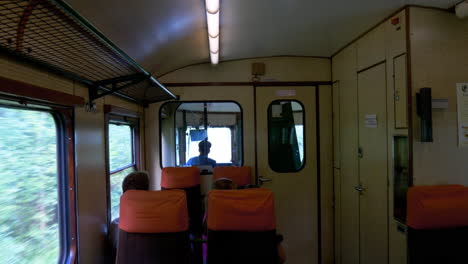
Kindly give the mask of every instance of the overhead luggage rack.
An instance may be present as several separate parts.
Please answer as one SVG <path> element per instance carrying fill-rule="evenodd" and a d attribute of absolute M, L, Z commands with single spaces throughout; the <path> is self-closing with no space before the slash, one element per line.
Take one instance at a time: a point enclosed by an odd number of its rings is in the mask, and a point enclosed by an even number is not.
<path fill-rule="evenodd" d="M 144 69 L 63 1 L 49 0 L 0 0 L 0 49 L 1 53 L 26 61 L 47 70 L 74 80 L 86 85 L 89 89 L 89 98 L 91 102 L 96 99 L 111 94 L 142 105 L 177 98 L 168 89 L 161 84 Z"/>

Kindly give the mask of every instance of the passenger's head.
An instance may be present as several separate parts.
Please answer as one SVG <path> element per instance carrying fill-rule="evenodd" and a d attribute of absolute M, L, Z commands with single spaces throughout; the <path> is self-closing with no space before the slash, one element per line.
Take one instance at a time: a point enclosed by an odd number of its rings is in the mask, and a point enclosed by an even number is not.
<path fill-rule="evenodd" d="M 237 184 L 233 181 L 231 179 L 225 178 L 217 178 L 213 183 L 213 189 L 222 190 L 226 190 L 235 189 L 237 188 Z"/>
<path fill-rule="evenodd" d="M 126 176 L 122 184 L 122 190 L 124 194 L 127 190 L 149 190 L 149 181 L 148 174 L 145 172 L 139 171 L 135 171 Z"/>
<path fill-rule="evenodd" d="M 208 155 L 210 151 L 211 145 L 211 143 L 206 139 L 204 140 L 202 140 L 199 144 L 199 151 L 201 155 Z"/>

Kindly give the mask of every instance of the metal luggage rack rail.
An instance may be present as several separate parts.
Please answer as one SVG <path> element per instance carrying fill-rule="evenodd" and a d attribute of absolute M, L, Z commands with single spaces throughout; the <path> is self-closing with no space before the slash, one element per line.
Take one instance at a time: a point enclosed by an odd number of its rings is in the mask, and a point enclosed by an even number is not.
<path fill-rule="evenodd" d="M 108 39 L 92 25 L 63 1 L 55 0 L 0 0 L 0 53 L 31 63 L 43 69 L 77 81 L 87 86 L 89 90 L 89 101 L 91 102 L 101 97 L 112 94 L 122 98 L 145 106 L 150 103 L 178 98 L 161 84 L 144 69 Z"/>

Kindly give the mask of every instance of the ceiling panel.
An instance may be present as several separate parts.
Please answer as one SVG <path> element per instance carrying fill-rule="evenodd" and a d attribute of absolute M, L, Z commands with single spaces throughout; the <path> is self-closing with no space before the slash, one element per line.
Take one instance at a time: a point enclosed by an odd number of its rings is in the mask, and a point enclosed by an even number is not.
<path fill-rule="evenodd" d="M 460 0 L 336 0 L 332 1 L 314 0 L 221 0 L 221 61 L 244 58 L 284 55 L 313 56 L 331 56 L 334 52 L 390 14 L 406 4 L 412 4 L 443 8 L 450 8 Z M 187 1 L 183 0 L 67 0 L 72 6 L 145 68 L 156 76 L 184 66 L 196 63 L 209 62 L 209 58 L 204 5 L 204 0 Z"/>

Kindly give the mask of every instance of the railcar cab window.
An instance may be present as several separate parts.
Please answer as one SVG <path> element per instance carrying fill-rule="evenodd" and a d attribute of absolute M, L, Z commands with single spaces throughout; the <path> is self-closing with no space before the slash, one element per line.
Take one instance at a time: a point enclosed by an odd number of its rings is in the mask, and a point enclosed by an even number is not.
<path fill-rule="evenodd" d="M 240 106 L 234 102 L 170 102 L 163 105 L 160 110 L 161 167 L 176 166 L 199 166 L 204 169 L 219 166 L 238 166 L 242 165 L 242 112 Z"/>
<path fill-rule="evenodd" d="M 282 101 L 275 101 L 270 104 L 268 110 L 268 134 L 269 152 L 268 150 L 269 164 L 271 169 L 277 172 L 296 172 L 301 170 L 304 165 L 304 109 L 302 104 L 297 101 L 287 100 Z"/>
<path fill-rule="evenodd" d="M 72 233 L 69 220 L 73 218 L 74 213 L 69 204 L 68 185 L 73 194 L 73 181 L 69 184 L 68 174 L 67 137 L 71 137 L 67 132 L 68 128 L 61 113 L 54 111 L 47 107 L 32 108 L 32 104 L 27 108 L 0 104 L 0 161 L 0 231 L 0 263 L 63 263 L 67 257 L 70 246 Z"/>
<path fill-rule="evenodd" d="M 122 183 L 125 177 L 130 173 L 137 170 L 138 163 L 137 150 L 139 146 L 139 138 L 138 131 L 139 122 L 138 118 L 120 115 L 111 113 L 107 115 L 107 138 L 108 146 L 107 150 L 108 156 L 108 180 L 110 220 L 118 218 L 119 214 L 120 197 L 122 194 Z"/>

